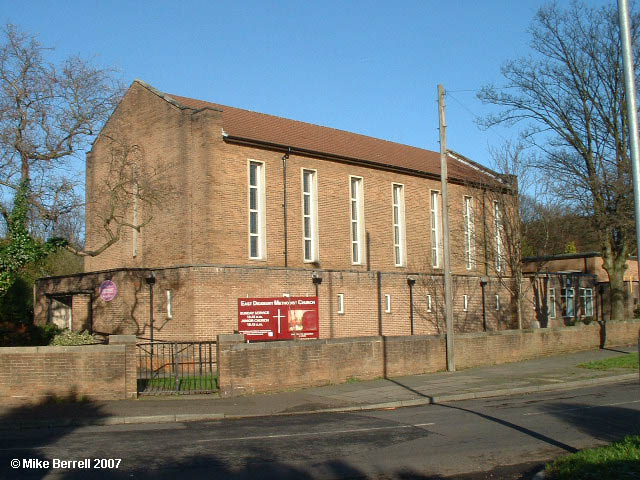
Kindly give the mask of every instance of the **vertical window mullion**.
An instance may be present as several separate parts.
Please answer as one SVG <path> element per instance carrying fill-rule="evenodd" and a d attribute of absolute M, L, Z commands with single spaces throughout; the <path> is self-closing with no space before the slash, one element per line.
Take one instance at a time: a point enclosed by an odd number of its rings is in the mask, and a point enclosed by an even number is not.
<path fill-rule="evenodd" d="M 351 218 L 352 255 L 352 263 L 357 264 L 362 264 L 362 224 L 363 218 L 362 183 L 362 178 L 358 177 L 351 177 L 350 183 L 351 197 L 350 195 Z"/>
<path fill-rule="evenodd" d="M 303 197 L 302 202 L 303 224 L 303 242 L 304 260 L 308 262 L 312 262 L 317 260 L 317 226 L 316 203 L 317 202 L 316 177 L 315 171 L 309 170 L 303 170 Z"/>
<path fill-rule="evenodd" d="M 253 162 L 249 162 L 249 257 L 255 259 L 260 259 L 264 257 L 264 229 L 263 220 L 264 212 L 263 197 L 264 193 L 263 176 L 263 163 Z"/>
<path fill-rule="evenodd" d="M 440 268 L 440 233 L 439 210 L 439 191 L 431 191 L 431 229 L 432 251 L 432 264 L 434 268 Z"/>
<path fill-rule="evenodd" d="M 502 260 L 503 253 L 502 236 L 503 235 L 502 228 L 502 223 L 501 214 L 498 201 L 494 201 L 494 216 L 495 238 L 495 268 L 497 272 L 501 272 L 503 267 Z"/>
<path fill-rule="evenodd" d="M 404 190 L 403 185 L 397 184 L 393 184 L 392 194 L 393 206 L 393 234 L 394 256 L 395 266 L 403 266 L 405 263 L 405 254 L 404 250 L 405 238 L 404 198 Z"/>
<path fill-rule="evenodd" d="M 466 196 L 464 198 L 463 212 L 464 220 L 463 218 L 464 225 L 465 257 L 466 267 L 469 271 L 474 267 L 474 252 L 473 237 L 474 233 L 473 216 L 473 208 L 472 197 Z"/>

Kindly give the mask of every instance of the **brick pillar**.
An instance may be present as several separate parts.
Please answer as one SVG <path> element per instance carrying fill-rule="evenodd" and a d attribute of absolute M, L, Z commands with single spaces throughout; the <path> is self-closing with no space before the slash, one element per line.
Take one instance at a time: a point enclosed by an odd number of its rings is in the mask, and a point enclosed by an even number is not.
<path fill-rule="evenodd" d="M 137 398 L 137 374 L 136 351 L 136 335 L 109 335 L 109 345 L 122 345 L 125 347 L 124 366 L 124 385 L 123 398 Z"/>
<path fill-rule="evenodd" d="M 217 345 L 216 343 L 217 355 L 218 383 L 221 396 L 234 396 L 232 375 L 233 376 L 230 353 L 233 346 L 246 342 L 243 334 L 223 334 L 217 336 Z"/>

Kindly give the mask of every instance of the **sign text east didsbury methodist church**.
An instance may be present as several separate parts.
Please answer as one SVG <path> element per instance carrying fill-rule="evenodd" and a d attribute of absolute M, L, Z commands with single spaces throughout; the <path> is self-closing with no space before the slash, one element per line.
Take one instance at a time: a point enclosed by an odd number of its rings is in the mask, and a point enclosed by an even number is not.
<path fill-rule="evenodd" d="M 318 313 L 318 297 L 271 297 L 269 298 L 238 298 L 238 332 L 244 335 L 247 340 L 282 340 L 298 338 L 319 338 Z"/>

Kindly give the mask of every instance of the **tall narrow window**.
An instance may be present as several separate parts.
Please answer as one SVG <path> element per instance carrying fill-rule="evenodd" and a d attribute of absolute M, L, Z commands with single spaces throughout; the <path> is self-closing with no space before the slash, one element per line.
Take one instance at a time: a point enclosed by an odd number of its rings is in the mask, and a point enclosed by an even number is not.
<path fill-rule="evenodd" d="M 556 318 L 556 301 L 555 288 L 549 288 L 549 302 L 548 309 L 550 318 Z"/>
<path fill-rule="evenodd" d="M 563 317 L 571 318 L 575 316 L 575 292 L 573 288 L 562 288 L 561 291 L 561 296 L 563 311 Z"/>
<path fill-rule="evenodd" d="M 464 233 L 464 250 L 466 269 L 469 270 L 473 269 L 475 261 L 474 254 L 475 247 L 474 242 L 474 228 L 473 205 L 473 199 L 469 196 L 465 196 L 463 200 L 463 211 Z"/>
<path fill-rule="evenodd" d="M 590 288 L 580 288 L 581 298 L 581 307 L 583 315 L 588 317 L 593 316 L 593 290 Z"/>
<path fill-rule="evenodd" d="M 260 259 L 264 258 L 264 248 L 265 244 L 264 227 L 264 163 L 251 161 L 249 164 L 249 256 L 253 259 Z"/>
<path fill-rule="evenodd" d="M 170 290 L 166 290 L 166 301 L 167 311 L 166 315 L 169 319 L 173 318 L 173 306 L 172 291 Z"/>
<path fill-rule="evenodd" d="M 503 229 L 502 218 L 499 203 L 496 201 L 494 201 L 494 218 L 495 240 L 495 268 L 497 272 L 501 272 L 503 269 Z"/>
<path fill-rule="evenodd" d="M 338 293 L 337 296 L 337 313 L 339 314 L 343 314 L 345 313 L 344 302 L 344 294 L 342 293 Z"/>
<path fill-rule="evenodd" d="M 314 262 L 318 260 L 317 223 L 317 189 L 316 172 L 312 170 L 303 170 L 302 175 L 302 207 L 303 229 L 303 242 L 304 258 L 305 262 Z"/>
<path fill-rule="evenodd" d="M 463 311 L 466 312 L 468 311 L 468 295 L 464 294 L 466 295 L 463 295 Z"/>
<path fill-rule="evenodd" d="M 440 242 L 441 236 L 439 200 L 439 191 L 431 191 L 431 238 L 432 260 L 432 266 L 435 268 L 440 268 Z"/>
<path fill-rule="evenodd" d="M 496 294 L 495 297 L 495 305 L 496 311 L 499 311 L 501 307 L 500 297 L 499 294 Z"/>
<path fill-rule="evenodd" d="M 391 313 L 391 295 L 389 294 L 385 294 L 385 313 Z"/>
<path fill-rule="evenodd" d="M 394 254 L 395 266 L 401 266 L 405 265 L 405 221 L 404 198 L 404 186 L 400 184 L 393 184 L 392 187 L 393 211 L 393 226 Z"/>
<path fill-rule="evenodd" d="M 431 295 L 429 294 L 427 294 L 426 299 L 427 312 L 432 312 L 432 302 Z"/>
<path fill-rule="evenodd" d="M 357 264 L 362 264 L 362 259 L 363 219 L 363 196 L 362 192 L 363 184 L 363 179 L 360 177 L 351 177 L 350 184 L 350 188 L 351 196 L 350 200 L 351 212 L 351 229 L 352 251 L 352 263 Z"/>
<path fill-rule="evenodd" d="M 132 168 L 132 175 L 134 195 L 133 196 L 133 217 L 132 222 L 134 226 L 138 227 L 138 207 L 139 187 L 137 179 L 137 171 L 135 163 Z M 138 230 L 134 228 L 132 231 L 132 256 L 135 257 L 138 255 Z"/>

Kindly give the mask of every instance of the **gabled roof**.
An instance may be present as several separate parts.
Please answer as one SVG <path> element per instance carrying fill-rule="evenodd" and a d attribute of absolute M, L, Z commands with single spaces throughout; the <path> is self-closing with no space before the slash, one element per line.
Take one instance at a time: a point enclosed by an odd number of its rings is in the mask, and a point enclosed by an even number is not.
<path fill-rule="evenodd" d="M 440 154 L 432 151 L 336 129 L 237 108 L 210 102 L 159 92 L 143 82 L 136 81 L 165 99 L 182 107 L 198 110 L 209 108 L 222 112 L 223 126 L 227 141 L 246 143 L 254 143 L 286 150 L 290 148 L 292 152 L 311 155 L 317 155 L 350 161 L 360 162 L 383 168 L 393 168 L 439 178 L 440 172 Z M 507 186 L 497 173 L 472 161 L 457 153 L 449 150 L 448 161 L 448 178 L 457 183 L 468 183 Z"/>

